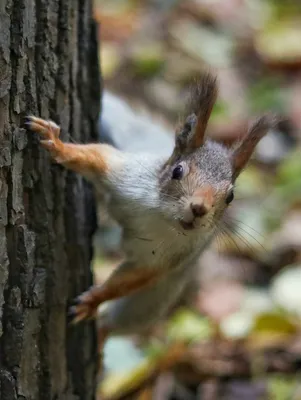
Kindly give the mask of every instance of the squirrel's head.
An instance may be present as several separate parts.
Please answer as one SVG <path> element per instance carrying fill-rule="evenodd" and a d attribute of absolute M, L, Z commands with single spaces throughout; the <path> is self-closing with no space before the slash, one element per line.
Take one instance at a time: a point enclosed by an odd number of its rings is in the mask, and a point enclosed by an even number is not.
<path fill-rule="evenodd" d="M 206 231 L 215 226 L 225 210 L 234 198 L 234 185 L 237 178 L 249 160 L 258 142 L 274 125 L 274 117 L 267 115 L 261 117 L 252 124 L 240 143 L 231 149 L 213 141 L 205 138 L 207 124 L 217 96 L 217 85 L 216 78 L 207 73 L 194 88 L 192 99 L 189 107 L 190 113 L 177 131 L 174 150 L 171 156 L 163 166 L 160 177 L 160 194 L 162 201 L 166 206 L 164 208 L 171 218 L 177 220 L 183 229 L 189 230 L 201 228 Z"/>

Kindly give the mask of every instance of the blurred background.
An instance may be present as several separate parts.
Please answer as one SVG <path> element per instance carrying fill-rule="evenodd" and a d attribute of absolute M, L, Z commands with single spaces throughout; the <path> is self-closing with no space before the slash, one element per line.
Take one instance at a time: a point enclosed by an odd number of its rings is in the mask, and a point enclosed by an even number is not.
<path fill-rule="evenodd" d="M 282 122 L 262 140 L 250 165 L 238 180 L 234 204 L 230 208 L 224 228 L 200 260 L 198 281 L 190 288 L 166 321 L 143 337 L 110 339 L 105 348 L 106 377 L 97 390 L 102 399 L 208 400 L 219 399 L 301 399 L 301 155 L 300 146 L 301 124 L 301 10 L 300 0 L 94 0 L 94 15 L 100 26 L 100 64 L 104 89 L 100 134 L 102 139 L 124 149 L 161 151 L 172 146 L 174 128 L 184 110 L 185 100 L 193 77 L 210 68 L 217 74 L 220 86 L 220 95 L 211 117 L 208 135 L 230 146 L 244 134 L 249 118 L 267 111 L 275 111 L 284 117 Z M 94 271 L 96 280 L 101 283 L 120 261 L 120 230 L 105 212 L 105 195 L 99 199 L 99 230 L 95 239 Z"/>

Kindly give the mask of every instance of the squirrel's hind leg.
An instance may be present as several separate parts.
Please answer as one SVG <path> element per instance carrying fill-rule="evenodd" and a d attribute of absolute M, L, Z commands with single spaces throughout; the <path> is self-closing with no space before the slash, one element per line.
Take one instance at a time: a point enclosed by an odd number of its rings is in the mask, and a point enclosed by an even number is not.
<path fill-rule="evenodd" d="M 128 295 L 138 290 L 155 282 L 162 274 L 162 269 L 158 268 L 137 267 L 129 262 L 125 262 L 115 269 L 110 277 L 101 285 L 93 286 L 87 291 L 83 293 L 75 299 L 75 305 L 70 308 L 69 313 L 70 318 L 75 324 L 83 320 L 95 317 L 97 312 L 98 307 L 101 303 Z"/>

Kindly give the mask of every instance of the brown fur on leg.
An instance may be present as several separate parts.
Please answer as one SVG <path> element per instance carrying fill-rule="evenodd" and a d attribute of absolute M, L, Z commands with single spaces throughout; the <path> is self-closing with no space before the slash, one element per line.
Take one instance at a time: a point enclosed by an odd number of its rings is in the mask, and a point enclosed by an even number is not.
<path fill-rule="evenodd" d="M 126 262 L 126 263 L 121 264 L 103 284 L 98 286 L 93 286 L 87 291 L 80 295 L 75 301 L 75 305 L 70 310 L 70 316 L 74 315 L 73 323 L 77 323 L 85 319 L 93 318 L 96 314 L 98 307 L 101 303 L 128 295 L 156 281 L 162 274 L 162 268 L 149 268 L 137 267 L 131 263 Z"/>
<path fill-rule="evenodd" d="M 41 145 L 49 151 L 53 159 L 67 168 L 79 173 L 88 178 L 97 175 L 104 175 L 109 171 L 112 166 L 118 159 L 119 151 L 110 146 L 102 144 L 82 144 L 64 143 L 59 139 L 60 131 L 60 127 L 52 121 L 47 121 L 30 115 L 27 119 L 26 124 L 29 129 L 38 133 L 42 137 Z"/>

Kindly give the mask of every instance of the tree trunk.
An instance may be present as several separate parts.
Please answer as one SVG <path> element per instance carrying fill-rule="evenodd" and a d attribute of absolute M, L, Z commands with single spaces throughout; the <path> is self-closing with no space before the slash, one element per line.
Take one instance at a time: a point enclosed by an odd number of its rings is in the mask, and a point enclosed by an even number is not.
<path fill-rule="evenodd" d="M 66 317 L 69 300 L 87 288 L 92 282 L 90 263 L 92 252 L 91 239 L 96 219 L 91 188 L 83 179 L 51 163 L 49 156 L 39 145 L 36 136 L 22 128 L 22 120 L 25 115 L 32 114 L 55 120 L 62 126 L 62 136 L 64 141 L 89 142 L 97 140 L 97 125 L 100 89 L 98 73 L 97 45 L 95 25 L 91 19 L 92 9 L 91 0 L 0 0 L 0 350 L 0 396 L 2 400 L 92 399 L 94 395 L 94 385 L 96 365 L 96 342 L 94 324 L 84 324 L 75 328 L 68 326 Z"/>

